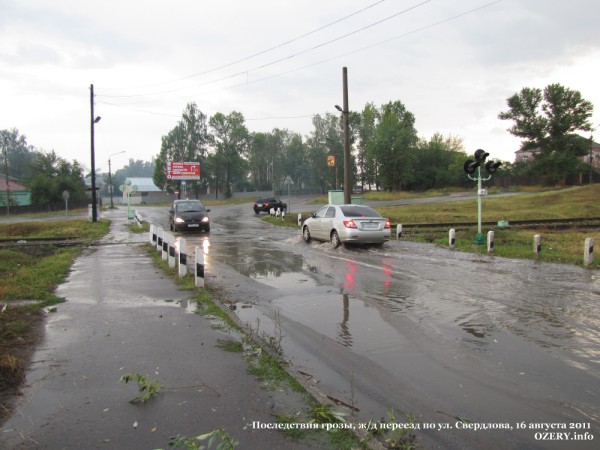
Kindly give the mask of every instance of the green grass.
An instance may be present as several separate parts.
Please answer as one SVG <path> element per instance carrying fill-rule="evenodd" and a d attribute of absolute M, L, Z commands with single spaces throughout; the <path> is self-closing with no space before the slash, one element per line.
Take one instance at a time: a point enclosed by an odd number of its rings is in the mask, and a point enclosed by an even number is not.
<path fill-rule="evenodd" d="M 56 288 L 66 277 L 75 258 L 80 255 L 82 249 L 81 245 L 67 247 L 48 244 L 38 245 L 11 245 L 0 249 L 0 304 L 8 304 L 7 310 L 0 315 L 0 396 L 15 390 L 24 380 L 24 372 L 31 350 L 39 339 L 42 319 L 41 309 L 63 301 L 53 293 Z M 75 237 L 86 244 L 107 234 L 110 223 L 105 220 L 93 223 L 86 220 L 75 219 L 59 221 L 38 221 L 0 224 L 0 238 L 6 239 L 57 238 Z M 34 304 L 14 306 L 18 300 L 34 300 Z M 8 409 L 0 409 L 0 420 L 8 414 Z"/>

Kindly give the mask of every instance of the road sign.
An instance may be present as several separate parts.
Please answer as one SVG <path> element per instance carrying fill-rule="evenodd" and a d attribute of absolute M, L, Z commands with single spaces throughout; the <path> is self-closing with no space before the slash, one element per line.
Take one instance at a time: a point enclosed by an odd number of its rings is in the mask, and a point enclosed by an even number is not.
<path fill-rule="evenodd" d="M 327 158 L 327 166 L 332 167 L 336 166 L 335 155 L 328 155 Z"/>
<path fill-rule="evenodd" d="M 200 180 L 200 164 L 196 162 L 167 162 L 166 169 L 167 180 Z"/>

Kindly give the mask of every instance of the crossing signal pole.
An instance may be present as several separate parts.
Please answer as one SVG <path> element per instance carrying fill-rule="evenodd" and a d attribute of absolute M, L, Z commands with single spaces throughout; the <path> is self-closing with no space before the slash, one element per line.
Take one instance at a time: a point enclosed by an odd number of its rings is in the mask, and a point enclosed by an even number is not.
<path fill-rule="evenodd" d="M 478 216 L 478 232 L 473 243 L 480 245 L 484 245 L 486 241 L 485 237 L 482 233 L 482 197 L 487 195 L 487 190 L 482 189 L 482 181 L 486 181 L 490 179 L 502 163 L 491 161 L 485 162 L 489 155 L 490 154 L 481 149 L 475 151 L 474 156 L 475 160 L 468 159 L 464 164 L 464 170 L 470 180 L 477 181 L 477 194 Z M 488 175 L 486 178 L 482 178 L 481 167 L 485 163 L 485 168 Z M 476 173 L 476 176 L 471 176 Z"/>

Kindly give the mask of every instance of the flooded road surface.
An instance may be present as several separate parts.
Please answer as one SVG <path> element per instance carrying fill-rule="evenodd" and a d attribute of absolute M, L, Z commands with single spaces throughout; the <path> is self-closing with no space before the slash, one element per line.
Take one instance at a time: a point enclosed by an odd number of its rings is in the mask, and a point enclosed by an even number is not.
<path fill-rule="evenodd" d="M 359 422 L 382 419 L 393 409 L 395 422 L 402 423 L 411 415 L 420 428 L 416 434 L 425 448 L 597 448 L 600 434 L 600 273 L 575 267 L 460 253 L 427 245 L 393 241 L 379 249 L 331 248 L 326 244 L 305 244 L 297 230 L 271 226 L 255 216 L 249 205 L 213 208 L 210 235 L 186 235 L 189 245 L 199 245 L 202 240 L 210 241 L 206 262 L 207 279 L 228 289 L 232 297 L 239 300 L 238 316 L 261 334 L 273 336 L 298 371 L 314 381 L 323 393 L 359 409 L 355 414 Z"/>

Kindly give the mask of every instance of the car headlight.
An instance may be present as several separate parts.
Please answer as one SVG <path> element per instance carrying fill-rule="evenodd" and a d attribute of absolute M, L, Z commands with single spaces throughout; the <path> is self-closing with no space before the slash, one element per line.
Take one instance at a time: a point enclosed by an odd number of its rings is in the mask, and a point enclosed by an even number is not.
<path fill-rule="evenodd" d="M 209 218 L 208 217 L 204 217 L 201 222 L 203 223 L 207 223 L 209 222 Z"/>
<path fill-rule="evenodd" d="M 185 223 L 185 220 L 179 217 L 176 217 L 174 220 L 175 223 Z"/>

